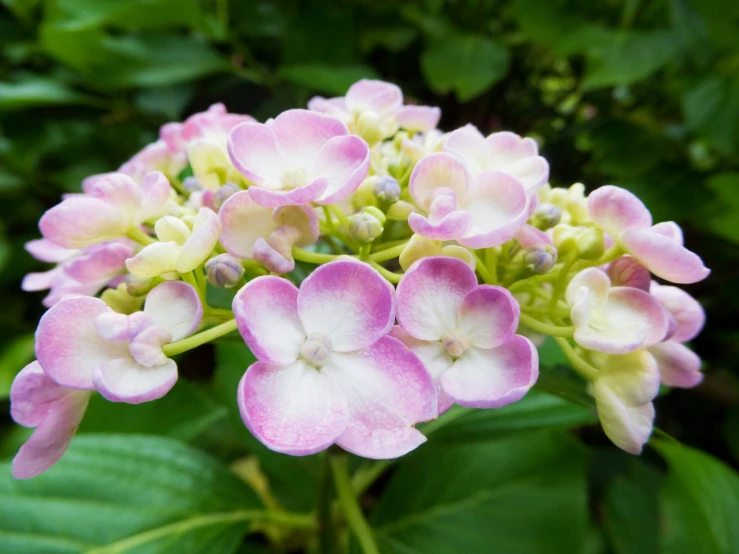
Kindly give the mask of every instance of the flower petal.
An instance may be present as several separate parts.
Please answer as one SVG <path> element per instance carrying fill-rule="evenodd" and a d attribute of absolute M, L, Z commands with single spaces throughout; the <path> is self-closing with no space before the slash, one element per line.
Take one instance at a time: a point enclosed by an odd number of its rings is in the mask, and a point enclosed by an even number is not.
<path fill-rule="evenodd" d="M 177 365 L 173 360 L 167 359 L 164 364 L 152 367 L 145 367 L 129 356 L 112 360 L 102 363 L 96 367 L 93 376 L 95 387 L 102 396 L 110 401 L 137 404 L 158 399 L 167 394 L 175 384 L 178 378 Z"/>
<path fill-rule="evenodd" d="M 79 196 L 67 199 L 49 210 L 44 214 L 39 222 L 39 228 L 45 238 L 65 248 L 72 249 L 78 249 L 125 235 L 130 226 L 127 218 L 123 217 L 119 207 L 114 204 L 95 198 Z"/>
<path fill-rule="evenodd" d="M 651 229 L 654 232 L 668 238 L 678 245 L 683 246 L 684 244 L 684 239 L 682 230 L 677 223 L 671 221 L 669 222 L 663 222 L 653 225 Z"/>
<path fill-rule="evenodd" d="M 417 213 L 411 213 L 408 219 L 408 223 L 410 227 L 417 235 L 430 240 L 446 241 L 459 239 L 465 236 L 471 227 L 473 222 L 472 217 L 469 213 L 462 211 L 453 211 L 434 224 L 423 216 Z"/>
<path fill-rule="evenodd" d="M 17 374 L 12 383 L 9 396 L 11 404 L 10 410 L 11 416 L 16 423 L 28 427 L 34 427 L 39 425 L 51 410 L 73 390 L 62 386 L 53 381 L 43 370 L 38 361 L 34 361 L 27 365 Z"/>
<path fill-rule="evenodd" d="M 466 168 L 459 158 L 446 153 L 435 153 L 424 157 L 413 169 L 409 183 L 409 191 L 416 204 L 424 211 L 428 212 L 435 194 L 439 189 L 448 189 L 453 192 L 458 199 L 465 193 L 470 179 Z"/>
<path fill-rule="evenodd" d="M 393 295 L 388 284 L 379 273 L 367 264 L 351 260 L 337 260 L 319 267 L 303 281 L 298 297 L 298 313 L 306 333 L 320 333 L 332 340 L 334 352 L 344 352 L 358 350 L 372 344 L 389 331 L 394 323 Z"/>
<path fill-rule="evenodd" d="M 324 177 L 319 177 L 306 185 L 290 190 L 275 190 L 264 188 L 253 187 L 249 189 L 249 193 L 254 202 L 262 206 L 270 208 L 276 208 L 284 206 L 300 205 L 318 201 L 327 189 L 329 182 L 328 178 Z"/>
<path fill-rule="evenodd" d="M 437 400 L 436 389 L 432 379 L 417 356 L 396 339 L 386 336 L 379 339 L 376 343 L 360 352 L 333 355 L 322 371 L 331 377 L 345 396 L 350 416 L 346 429 L 336 442 L 339 446 L 359 456 L 376 459 L 396 458 L 414 449 L 427 439 L 412 426 L 416 423 L 437 417 Z"/>
<path fill-rule="evenodd" d="M 240 413 L 245 424 L 255 437 L 272 450 L 298 456 L 313 454 L 322 450 L 333 444 L 346 428 L 349 416 L 345 397 L 327 373 L 307 366 L 298 361 L 286 366 L 273 366 L 260 361 L 251 365 L 240 382 L 237 397 Z"/>
<path fill-rule="evenodd" d="M 370 111 L 382 116 L 390 116 L 395 114 L 401 108 L 403 99 L 402 92 L 398 86 L 384 81 L 376 80 L 362 79 L 351 86 L 348 91 L 346 97 L 346 102 L 347 108 L 351 111 Z"/>
<path fill-rule="evenodd" d="M 570 281 L 565 294 L 568 304 L 572 305 L 577 301 L 579 292 L 581 288 L 585 288 L 591 291 L 594 296 L 594 300 L 597 304 L 601 304 L 606 301 L 611 285 L 610 279 L 606 273 L 597 268 L 589 268 L 580 272 Z"/>
<path fill-rule="evenodd" d="M 268 186 L 273 189 L 280 183 L 285 164 L 282 154 L 277 144 L 277 140 L 273 131 L 269 126 L 259 123 L 244 123 L 235 127 L 231 132 L 227 141 L 227 149 L 231 160 L 235 167 L 250 181 L 259 186 Z"/>
<path fill-rule="evenodd" d="M 652 401 L 658 395 L 660 382 L 660 375 L 657 362 L 648 350 L 643 349 L 623 355 L 612 355 L 608 356 L 598 372 L 597 382 L 608 387 L 625 405 L 633 407 L 644 405 Z"/>
<path fill-rule="evenodd" d="M 691 388 L 696 386 L 702 382 L 703 378 L 701 371 L 701 361 L 698 355 L 684 345 L 674 340 L 670 340 L 650 347 L 649 351 L 655 358 L 659 367 L 661 383 L 669 387 Z"/>
<path fill-rule="evenodd" d="M 620 448 L 632 454 L 639 454 L 651 435 L 655 413 L 654 407 L 651 402 L 642 406 L 632 407 L 627 406 L 606 386 L 599 385 L 596 381 L 594 388 L 597 410 L 604 432 L 613 443 Z"/>
<path fill-rule="evenodd" d="M 143 312 L 134 312 L 133 314 L 127 315 L 111 311 L 107 311 L 95 317 L 94 324 L 96 330 L 99 335 L 106 340 L 111 341 L 129 341 L 145 329 L 153 324 L 151 317 Z"/>
<path fill-rule="evenodd" d="M 632 193 L 619 187 L 609 185 L 601 187 L 590 193 L 587 200 L 589 214 L 593 222 L 617 241 L 627 229 L 648 229 L 652 224 L 652 217 L 645 205 Z"/>
<path fill-rule="evenodd" d="M 479 408 L 497 408 L 520 400 L 538 379 L 538 356 L 536 348 L 529 340 L 519 335 L 514 335 L 506 343 L 491 349 L 472 347 L 465 351 L 455 362 L 453 366 L 441 376 L 441 387 L 457 404 Z"/>
<path fill-rule="evenodd" d="M 208 208 L 201 208 L 196 215 L 193 225 L 193 231 L 191 236 L 184 244 L 176 261 L 175 269 L 180 273 L 184 273 L 192 271 L 202 264 L 210 255 L 218 242 L 219 237 L 221 230 L 221 223 L 216 213 Z"/>
<path fill-rule="evenodd" d="M 157 242 L 146 246 L 132 258 L 127 259 L 125 265 L 129 272 L 137 277 L 146 278 L 150 278 L 157 277 L 168 272 L 175 271 L 176 261 L 179 255 L 181 247 L 174 242 Z"/>
<path fill-rule="evenodd" d="M 232 307 L 242 337 L 252 352 L 259 360 L 277 365 L 286 365 L 294 363 L 305 340 L 306 334 L 298 316 L 298 289 L 286 279 L 274 276 L 262 276 L 248 282 L 235 296 Z"/>
<path fill-rule="evenodd" d="M 278 226 L 273 219 L 273 210 L 259 205 L 252 200 L 249 191 L 240 191 L 228 198 L 221 207 L 218 215 L 222 223 L 221 243 L 229 254 L 242 258 L 251 258 L 253 246 L 258 238 L 268 238 Z"/>
<path fill-rule="evenodd" d="M 329 183 L 317 202 L 323 205 L 333 204 L 342 200 L 354 192 L 359 186 L 368 174 L 370 163 L 370 151 L 366 142 L 359 137 L 350 135 L 335 137 L 327 141 L 320 149 L 313 171 L 314 175 L 327 178 Z"/>
<path fill-rule="evenodd" d="M 705 324 L 706 316 L 703 307 L 688 293 L 677 287 L 661 285 L 653 281 L 649 290 L 652 295 L 675 319 L 677 326 L 675 331 L 670 338 L 674 341 L 685 342 L 692 340 L 699 334 Z"/>
<path fill-rule="evenodd" d="M 95 330 L 95 319 L 98 315 L 112 311 L 102 300 L 90 297 L 70 297 L 59 302 L 47 311 L 42 317 L 36 331 L 36 356 L 44 371 L 55 381 L 61 385 L 76 389 L 93 389 L 92 376 L 94 368 L 101 363 L 117 358 L 128 356 L 126 343 L 105 341 Z"/>
<path fill-rule="evenodd" d="M 446 257 L 428 257 L 415 262 L 400 281 L 397 290 L 397 316 L 401 327 L 413 337 L 423 340 L 440 340 L 445 333 L 453 331 L 457 328 L 459 310 L 466 295 L 477 286 L 477 279 L 474 273 L 465 262 L 456 258 Z"/>
<path fill-rule="evenodd" d="M 698 282 L 707 277 L 710 273 L 699 256 L 676 243 L 672 239 L 648 229 L 629 229 L 621 238 L 622 245 L 629 253 L 640 261 L 655 275 L 673 283 L 686 284 Z"/>
<path fill-rule="evenodd" d="M 409 105 L 401 108 L 397 114 L 397 120 L 399 127 L 410 131 L 425 132 L 436 128 L 441 116 L 441 111 L 439 107 L 419 106 Z"/>
<path fill-rule="evenodd" d="M 28 242 L 24 245 L 25 249 L 37 260 L 50 263 L 59 263 L 67 260 L 75 256 L 79 251 L 75 249 L 68 249 L 60 246 L 47 239 L 36 239 Z"/>
<path fill-rule="evenodd" d="M 454 131 L 449 134 L 444 144 L 444 150 L 454 154 L 461 158 L 472 175 L 476 175 L 487 169 L 487 165 L 490 154 L 489 146 L 486 142 L 485 138 L 474 125 L 468 124 L 461 128 Z"/>
<path fill-rule="evenodd" d="M 307 104 L 309 110 L 326 114 L 336 118 L 345 123 L 351 122 L 351 116 L 348 111 L 344 97 L 337 97 L 328 99 L 318 96 L 317 96 L 310 99 Z"/>
<path fill-rule="evenodd" d="M 518 325 L 520 310 L 518 302 L 506 288 L 487 285 L 480 285 L 469 292 L 464 298 L 459 310 L 458 325 L 459 331 L 472 341 L 473 346 L 486 349 L 498 347 L 508 341 L 515 332 Z"/>
<path fill-rule="evenodd" d="M 203 307 L 197 291 L 192 285 L 181 281 L 167 281 L 156 286 L 147 296 L 144 307 L 144 312 L 151 317 L 154 325 L 164 327 L 172 334 L 172 341 L 176 341 L 188 336 L 196 330 L 200 324 L 203 312 Z"/>
<path fill-rule="evenodd" d="M 319 155 L 320 150 L 326 142 L 337 136 L 348 135 L 348 129 L 340 120 L 314 111 L 299 109 L 292 109 L 283 112 L 275 118 L 270 127 L 275 136 L 280 150 L 287 163 L 288 168 L 296 167 L 308 170 L 314 166 Z"/>
<path fill-rule="evenodd" d="M 166 344 L 172 342 L 172 333 L 167 329 L 158 325 L 152 325 L 143 330 L 132 339 L 129 344 L 129 351 L 134 360 L 139 364 L 147 368 L 152 368 L 167 363 L 168 358 L 164 353 L 162 347 Z"/>
<path fill-rule="evenodd" d="M 159 171 L 153 171 L 145 175 L 141 184 L 141 190 L 143 198 L 141 209 L 141 213 L 139 218 L 141 222 L 160 217 L 167 213 L 167 205 L 171 192 L 171 187 L 167 178 Z"/>
<path fill-rule="evenodd" d="M 64 270 L 71 277 L 80 283 L 92 283 L 108 279 L 125 270 L 125 261 L 134 255 L 134 251 L 131 245 L 121 242 L 112 241 L 86 248 L 80 255 L 66 264 Z"/>

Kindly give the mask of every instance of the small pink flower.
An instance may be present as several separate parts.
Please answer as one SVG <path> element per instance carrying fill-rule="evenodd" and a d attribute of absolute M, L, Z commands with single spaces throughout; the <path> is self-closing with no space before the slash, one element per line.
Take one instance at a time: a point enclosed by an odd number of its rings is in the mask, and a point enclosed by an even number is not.
<path fill-rule="evenodd" d="M 694 283 L 706 278 L 711 271 L 704 266 L 701 258 L 683 246 L 683 237 L 679 226 L 672 221 L 653 225 L 651 214 L 640 200 L 630 192 L 615 186 L 604 186 L 591 193 L 588 198 L 588 208 L 591 219 L 599 227 L 613 238 L 621 248 L 640 262 L 655 275 L 674 283 Z"/>
<path fill-rule="evenodd" d="M 472 248 L 485 248 L 500 245 L 511 239 L 521 230 L 528 216 L 528 200 L 523 186 L 516 179 L 498 171 L 488 171 L 471 178 L 465 166 L 458 157 L 446 153 L 436 153 L 423 158 L 414 168 L 410 178 L 409 191 L 415 202 L 427 216 L 412 212 L 408 220 L 411 229 L 422 237 L 434 240 L 455 240 L 464 246 Z"/>
<path fill-rule="evenodd" d="M 536 349 L 528 339 L 516 334 L 520 309 L 518 303 L 506 289 L 488 285 L 478 285 L 474 272 L 461 260 L 449 257 L 430 257 L 417 261 L 406 273 L 398 286 L 397 295 L 397 313 L 401 331 L 394 331 L 394 336 L 398 337 L 421 358 L 439 388 L 439 411 L 447 410 L 454 402 L 462 405 L 481 408 L 496 408 L 520 400 L 535 382 L 538 376 L 538 357 Z"/>
<path fill-rule="evenodd" d="M 308 205 L 300 206 L 286 206 L 278 208 L 265 208 L 252 201 L 251 190 L 241 191 L 228 198 L 219 211 L 219 215 L 222 225 L 221 243 L 228 253 L 239 258 L 254 259 L 261 263 L 271 271 L 282 274 L 293 270 L 295 265 L 292 253 L 292 246 L 305 246 L 316 242 L 319 233 L 318 218 L 313 208 Z"/>
<path fill-rule="evenodd" d="M 84 390 L 96 389 L 108 400 L 131 403 L 139 403 L 163 397 L 177 381 L 177 367 L 175 362 L 165 356 L 161 349 L 165 344 L 182 339 L 196 330 L 202 317 L 202 305 L 195 289 L 188 284 L 178 281 L 168 281 L 157 286 L 148 294 L 143 311 L 128 316 L 114 312 L 101 299 L 88 297 L 68 297 L 56 304 L 41 318 L 36 333 L 36 355 L 46 374 L 60 385 L 73 389 Z"/>
<path fill-rule="evenodd" d="M 631 454 L 639 454 L 651 434 L 655 412 L 652 402 L 659 390 L 660 376 L 656 360 L 645 350 L 639 350 L 625 355 L 610 355 L 601 367 L 593 384 L 593 389 L 598 413 L 604 432 L 615 445 Z"/>
<path fill-rule="evenodd" d="M 191 141 L 204 138 L 211 138 L 225 142 L 231 130 L 239 124 L 256 121 L 252 116 L 228 113 L 223 103 L 217 103 L 210 106 L 207 111 L 193 114 L 184 123 L 167 123 L 160 128 L 160 138 L 172 152 L 182 152 L 186 151 Z"/>
<path fill-rule="evenodd" d="M 131 229 L 150 219 L 159 217 L 165 213 L 171 189 L 167 178 L 160 171 L 147 174 L 140 186 L 129 176 L 121 173 L 106 174 L 87 179 L 83 184 L 84 194 L 69 197 L 56 206 L 48 210 L 38 223 L 43 236 L 54 243 L 68 249 L 79 249 L 112 239 L 123 237 Z"/>
<path fill-rule="evenodd" d="M 35 427 L 34 432 L 21 448 L 13 460 L 12 470 L 15 479 L 26 479 L 34 477 L 47 470 L 60 459 L 68 447 L 85 413 L 90 397 L 89 391 L 71 389 L 55 383 L 43 370 L 39 362 L 34 361 L 21 370 L 15 378 L 10 391 L 11 415 L 15 422 L 26 427 Z"/>
<path fill-rule="evenodd" d="M 182 220 L 172 216 L 166 216 L 158 220 L 155 225 L 155 233 L 160 241 L 146 246 L 137 254 L 126 262 L 126 266 L 133 275 L 144 278 L 151 278 L 171 272 L 187 273 L 198 267 L 208 259 L 218 242 L 221 230 L 221 223 L 216 213 L 207 208 L 201 208 L 195 216 L 191 230 Z"/>
<path fill-rule="evenodd" d="M 54 269 L 40 273 L 30 273 L 24 277 L 21 287 L 24 291 L 34 291 L 51 289 L 49 294 L 42 302 L 47 307 L 51 307 L 68 294 L 78 294 L 86 296 L 94 296 L 104 287 L 113 282 L 125 269 L 125 260 L 134 254 L 133 248 L 128 242 L 120 240 L 111 241 L 88 247 L 82 250 L 72 250 L 58 247 L 46 239 L 40 239 L 26 243 L 26 249 L 39 260 L 49 262 L 61 262 Z"/>
<path fill-rule="evenodd" d="M 243 287 L 234 299 L 233 308 L 241 335 L 259 361 L 249 367 L 239 386 L 238 401 L 243 420 L 251 432 L 272 450 L 295 455 L 306 455 L 320 451 L 335 443 L 350 452 L 367 458 L 396 458 L 419 446 L 426 439 L 413 425 L 436 417 L 436 392 L 432 381 L 419 359 L 396 339 L 386 336 L 394 321 L 393 290 L 371 266 L 352 260 L 338 260 L 319 267 L 297 288 L 287 280 L 274 276 L 258 277 Z"/>
<path fill-rule="evenodd" d="M 137 183 L 141 183 L 144 179 L 146 175 L 154 171 L 158 171 L 169 177 L 176 177 L 187 165 L 187 158 L 185 152 L 175 152 L 169 149 L 166 143 L 162 139 L 148 145 L 119 168 L 118 172 L 128 175 Z"/>
<path fill-rule="evenodd" d="M 571 319 L 575 328 L 574 340 L 582 346 L 589 349 L 612 354 L 624 354 L 642 347 L 656 344 L 664 339 L 668 329 L 668 321 L 665 311 L 648 293 L 638 289 L 626 287 L 612 287 L 610 279 L 605 272 L 596 268 L 590 268 L 580 272 L 572 279 L 566 291 L 566 299 L 571 308 Z"/>
<path fill-rule="evenodd" d="M 369 147 L 360 137 L 349 135 L 346 126 L 335 118 L 304 110 L 288 110 L 266 124 L 254 123 L 244 123 L 234 128 L 228 140 L 228 152 L 235 167 L 255 186 L 250 189 L 252 199 L 258 204 L 267 207 L 276 207 L 288 205 L 300 205 L 312 202 L 324 205 L 338 202 L 354 192 L 368 174 L 370 160 Z"/>
<path fill-rule="evenodd" d="M 511 132 L 500 132 L 494 133 L 485 138 L 474 125 L 469 124 L 450 133 L 445 143 L 444 150 L 457 155 L 464 161 L 473 176 L 492 170 L 503 172 L 515 178 L 522 183 L 528 195 L 532 196 L 548 181 L 549 167 L 547 160 L 538 155 L 538 144 L 531 138 L 523 138 Z"/>

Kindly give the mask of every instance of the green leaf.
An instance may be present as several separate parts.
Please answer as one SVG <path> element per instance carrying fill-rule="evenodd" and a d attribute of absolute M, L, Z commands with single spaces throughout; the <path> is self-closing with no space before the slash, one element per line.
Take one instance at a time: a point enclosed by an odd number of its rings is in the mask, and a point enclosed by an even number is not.
<path fill-rule="evenodd" d="M 199 389 L 199 385 L 180 378 L 174 388 L 161 399 L 136 405 L 110 402 L 98 395 L 93 396 L 86 414 L 80 428 L 80 432 L 97 433 L 125 433 L 162 435 L 186 441 L 192 441 L 210 425 L 226 417 L 227 409 L 211 399 Z"/>
<path fill-rule="evenodd" d="M 705 453 L 673 442 L 653 441 L 653 445 L 668 463 L 668 476 L 661 495 L 662 523 L 661 554 L 679 553 L 704 554 L 732 554 L 739 551 L 739 475 L 725 464 Z"/>
<path fill-rule="evenodd" d="M 58 80 L 45 77 L 29 76 L 17 82 L 0 83 L 0 110 L 13 110 L 34 107 L 58 105 L 97 105 L 98 101 L 92 96 L 76 92 Z"/>
<path fill-rule="evenodd" d="M 691 0 L 691 4 L 700 15 L 707 25 L 709 34 L 713 42 L 725 49 L 731 50 L 735 52 L 739 50 L 739 32 L 737 32 L 737 23 L 739 20 L 739 4 L 733 0 Z"/>
<path fill-rule="evenodd" d="M 582 552 L 587 521 L 586 453 L 582 447 L 566 435 L 549 432 L 518 433 L 500 440 L 482 443 L 457 445 L 429 443 L 398 462 L 398 468 L 387 487 L 373 518 L 377 539 L 384 554 L 432 553 L 439 554 L 479 554 L 491 552 L 545 552 L 549 554 Z"/>
<path fill-rule="evenodd" d="M 7 398 L 9 394 L 12 382 L 16 375 L 23 367 L 34 359 L 34 338 L 33 334 L 29 334 L 17 338 L 8 344 L 0 354 L 0 399 Z"/>
<path fill-rule="evenodd" d="M 279 71 L 279 76 L 286 80 L 311 90 L 333 95 L 344 95 L 352 84 L 363 78 L 377 79 L 378 75 L 371 67 L 359 65 L 337 66 L 329 66 L 321 64 L 302 64 L 298 65 L 283 66 Z"/>
<path fill-rule="evenodd" d="M 500 436 L 506 433 L 549 427 L 558 428 L 568 428 L 596 423 L 598 419 L 593 410 L 567 401 L 559 397 L 532 389 L 522 400 L 499 409 L 476 410 L 468 412 L 433 434 L 433 441 L 464 442 L 484 440 Z"/>
<path fill-rule="evenodd" d="M 443 94 L 454 92 L 460 102 L 466 102 L 483 93 L 504 76 L 508 70 L 510 55 L 506 46 L 491 39 L 476 35 L 457 35 L 442 41 L 436 41 L 423 52 L 421 60 L 422 71 L 427 82 L 435 92 Z"/>
<path fill-rule="evenodd" d="M 739 172 L 723 173 L 711 176 L 706 182 L 706 187 L 713 192 L 716 198 L 708 207 L 711 215 L 706 220 L 707 225 L 718 235 L 728 240 L 739 243 L 739 227 L 736 223 L 739 216 Z"/>
<path fill-rule="evenodd" d="M 227 554 L 234 551 L 247 526 L 246 510 L 258 510 L 262 507 L 255 494 L 223 465 L 201 452 L 170 439 L 128 435 L 84 435 L 76 438 L 62 460 L 47 472 L 31 480 L 17 481 L 11 477 L 9 463 L 0 465 L 0 551 L 16 554 L 77 553 L 108 545 L 107 553 L 214 552 Z"/>
<path fill-rule="evenodd" d="M 739 76 L 735 75 L 727 77 L 714 76 L 703 79 L 697 85 L 686 92 L 682 101 L 683 112 L 687 126 L 707 139 L 716 150 L 726 156 L 739 156 Z"/>
<path fill-rule="evenodd" d="M 55 0 L 52 18 L 56 24 L 68 29 L 88 29 L 109 25 L 124 29 L 139 30 L 168 28 L 198 24 L 202 16 L 199 6 L 198 0 Z"/>

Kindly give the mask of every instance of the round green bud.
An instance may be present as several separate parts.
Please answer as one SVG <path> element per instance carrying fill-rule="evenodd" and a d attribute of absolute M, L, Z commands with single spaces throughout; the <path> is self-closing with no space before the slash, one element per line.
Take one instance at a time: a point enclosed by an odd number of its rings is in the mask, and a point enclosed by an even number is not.
<path fill-rule="evenodd" d="M 546 230 L 559 224 L 562 214 L 561 209 L 553 204 L 547 203 L 542 203 L 535 211 L 533 217 L 533 225 L 542 230 Z"/>
<path fill-rule="evenodd" d="M 356 133 L 367 142 L 370 147 L 382 141 L 384 137 L 384 134 L 380 126 L 378 116 L 371 112 L 363 112 L 358 118 L 356 122 Z"/>
<path fill-rule="evenodd" d="M 362 244 L 369 243 L 381 235 L 384 229 L 381 221 L 373 214 L 366 211 L 349 217 L 349 226 L 348 228 L 351 238 Z"/>
<path fill-rule="evenodd" d="M 584 229 L 580 234 L 577 240 L 577 246 L 580 257 L 587 260 L 595 260 L 602 256 L 605 250 L 605 243 L 603 231 L 595 227 Z"/>
<path fill-rule="evenodd" d="M 413 206 L 410 203 L 400 200 L 391 205 L 386 214 L 387 219 L 395 221 L 406 221 L 410 215 L 414 210 Z"/>

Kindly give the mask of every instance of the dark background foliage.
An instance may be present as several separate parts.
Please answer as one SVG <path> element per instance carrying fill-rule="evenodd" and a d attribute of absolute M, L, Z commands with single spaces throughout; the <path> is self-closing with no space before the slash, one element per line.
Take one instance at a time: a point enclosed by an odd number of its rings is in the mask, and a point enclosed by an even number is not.
<path fill-rule="evenodd" d="M 687 246 L 702 255 L 713 272 L 706 281 L 687 288 L 706 306 L 709 324 L 693 346 L 705 361 L 705 382 L 693 391 L 671 391 L 657 400 L 657 425 L 684 443 L 707 452 L 734 466 L 739 462 L 739 330 L 737 326 L 739 269 L 739 4 L 734 0 L 348 0 L 342 1 L 252 0 L 2 0 L 0 8 L 0 391 L 0 458 L 10 457 L 26 434 L 7 419 L 7 393 L 14 374 L 33 357 L 32 333 L 42 311 L 40 294 L 22 294 L 18 287 L 23 274 L 42 268 L 23 251 L 23 243 L 38 236 L 37 219 L 66 192 L 77 191 L 85 175 L 112 170 L 155 137 L 159 126 L 221 101 L 231 110 L 264 119 L 290 107 L 302 106 L 313 94 L 340 95 L 359 77 L 374 77 L 398 83 L 410 100 L 442 107 L 445 131 L 472 121 L 486 133 L 504 128 L 537 137 L 550 164 L 552 185 L 568 186 L 579 181 L 591 188 L 612 182 L 638 193 L 658 220 L 676 220 L 685 228 Z M 447 429 L 365 496 L 387 552 L 481 552 L 479 544 L 499 544 L 499 552 L 737 552 L 737 478 L 712 458 L 665 442 L 636 460 L 609 446 L 589 412 L 541 394 L 520 407 L 462 421 L 456 429 Z M 249 362 L 248 354 L 237 342 L 200 350 L 180 361 L 186 381 L 161 402 L 136 408 L 94 402 L 81 431 L 158 434 L 193 443 L 229 463 L 249 452 L 257 457 L 279 502 L 291 509 L 310 509 L 317 477 L 315 458 L 292 460 L 261 449 L 232 416 L 235 381 Z M 397 524 L 426 505 L 442 505 L 445 498 L 480 486 L 498 500 L 478 514 L 472 539 L 458 513 L 424 528 Z M 224 542 L 181 551 L 232 552 L 240 540 L 232 528 Z M 578 442 L 561 437 L 550 445 L 548 428 L 577 426 Z M 426 498 L 413 484 L 418 467 L 438 496 Z M 458 470 L 469 473 L 453 494 L 442 476 Z M 135 532 L 123 525 L 117 535 L 76 538 L 92 545 Z M 9 552 L 48 551 L 19 541 Z M 559 359 L 547 348 L 542 366 L 554 369 Z M 559 527 L 552 512 L 578 512 Z M 13 533 L 38 533 L 38 528 L 20 523 Z M 486 466 L 504 468 L 486 481 Z M 530 456 L 538 458 L 523 469 L 512 469 Z M 501 484 L 523 482 L 516 494 Z M 506 519 L 509 510 L 524 511 L 521 518 Z M 17 515 L 19 504 L 0 504 Z M 470 466 L 460 459 L 486 460 Z"/>

